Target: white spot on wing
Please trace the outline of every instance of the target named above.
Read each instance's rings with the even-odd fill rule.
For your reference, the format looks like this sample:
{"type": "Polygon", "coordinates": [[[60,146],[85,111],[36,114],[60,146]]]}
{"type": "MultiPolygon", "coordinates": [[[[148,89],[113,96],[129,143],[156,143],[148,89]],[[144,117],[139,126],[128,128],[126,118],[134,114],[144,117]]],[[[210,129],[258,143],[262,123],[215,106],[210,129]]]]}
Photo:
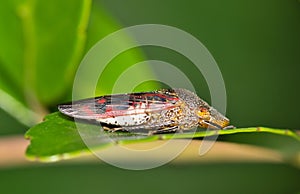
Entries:
{"type": "Polygon", "coordinates": [[[129,115],[117,116],[113,118],[109,118],[101,119],[97,120],[103,123],[115,125],[124,126],[133,126],[142,124],[148,121],[149,120],[149,116],[146,114],[138,114],[134,115],[129,115]]]}

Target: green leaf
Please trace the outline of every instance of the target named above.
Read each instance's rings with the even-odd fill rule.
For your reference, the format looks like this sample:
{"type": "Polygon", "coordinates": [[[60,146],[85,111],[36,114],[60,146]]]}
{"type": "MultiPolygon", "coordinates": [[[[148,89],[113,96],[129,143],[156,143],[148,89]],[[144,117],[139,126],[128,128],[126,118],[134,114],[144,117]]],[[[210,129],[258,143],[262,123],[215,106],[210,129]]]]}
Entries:
{"type": "MultiPolygon", "coordinates": [[[[0,1],[0,40],[1,44],[0,51],[0,107],[14,117],[19,120],[24,124],[30,126],[40,120],[42,115],[48,112],[47,107],[50,107],[65,98],[66,94],[70,96],[74,76],[83,54],[92,47],[95,43],[109,34],[117,30],[123,28],[117,23],[102,9],[102,5],[96,2],[91,7],[91,0],[68,0],[62,1],[58,0],[48,1],[24,0],[14,0],[12,1],[0,1]]],[[[145,59],[139,48],[128,50],[116,57],[107,67],[100,78],[96,93],[99,94],[111,93],[114,84],[123,71],[134,64],[145,59]]],[[[151,74],[151,68],[136,68],[136,75],[129,77],[136,78],[142,78],[151,74]]],[[[81,95],[85,95],[88,88],[93,86],[88,82],[90,75],[87,74],[88,77],[82,79],[81,89],[77,90],[81,95]]],[[[120,45],[126,45],[132,41],[126,34],[111,45],[114,47],[120,45]]],[[[138,90],[152,90],[158,88],[159,84],[155,83],[151,83],[138,90]]],[[[119,88],[126,89],[122,84],[119,88]]]]}
{"type": "Polygon", "coordinates": [[[83,53],[84,49],[86,32],[89,16],[91,0],[68,0],[62,1],[58,0],[50,1],[22,0],[14,0],[12,1],[0,1],[0,40],[1,44],[0,51],[0,107],[11,115],[19,112],[15,117],[26,125],[30,125],[38,120],[39,116],[33,113],[32,111],[42,114],[46,113],[45,107],[61,98],[70,87],[72,79],[83,53]]]}
{"type": "MultiPolygon", "coordinates": [[[[129,83],[137,83],[137,80],[144,80],[150,77],[155,78],[155,76],[150,66],[151,65],[142,66],[135,66],[134,74],[127,75],[126,82],[120,82],[114,86],[119,77],[129,68],[139,62],[144,61],[146,58],[140,48],[133,48],[127,50],[116,56],[108,63],[101,75],[99,75],[99,80],[97,84],[95,93],[92,95],[101,95],[113,93],[124,93],[129,91],[133,88],[128,88],[129,83]]],[[[86,52],[99,41],[114,32],[123,28],[120,24],[119,24],[105,11],[100,3],[96,1],[93,4],[91,11],[89,24],[87,30],[87,37],[86,52]]],[[[95,91],[94,83],[90,83],[90,79],[91,75],[88,69],[85,77],[81,77],[81,87],[73,91],[78,98],[85,98],[89,97],[89,91],[95,91]]],[[[112,50],[121,46],[133,45],[131,44],[135,40],[127,34],[121,34],[123,35],[113,38],[107,50],[112,50]]],[[[134,89],[133,91],[148,91],[161,88],[161,84],[155,81],[153,81],[134,89]]]]}
{"type": "MultiPolygon", "coordinates": [[[[26,151],[26,156],[31,159],[37,159],[41,161],[55,161],[69,158],[76,157],[83,153],[89,153],[89,150],[83,141],[74,122],[60,113],[56,112],[46,116],[45,121],[29,129],[25,136],[26,138],[30,139],[31,142],[26,151]]],[[[115,143],[124,144],[144,142],[159,140],[165,140],[175,138],[181,139],[192,138],[199,138],[209,136],[213,136],[217,134],[229,136],[236,134],[256,134],[264,138],[264,142],[269,142],[269,145],[265,145],[249,136],[245,135],[246,136],[241,138],[236,137],[231,140],[233,142],[245,143],[268,147],[284,152],[285,155],[289,154],[289,159],[300,153],[300,136],[293,131],[260,127],[254,127],[252,128],[245,128],[222,130],[215,131],[215,130],[207,131],[199,128],[195,133],[191,132],[187,132],[176,134],[164,134],[148,136],[144,136],[126,132],[104,133],[107,135],[114,141],[105,141],[100,143],[98,142],[93,145],[92,149],[102,149],[107,146],[114,145],[115,143]],[[290,146],[288,150],[284,149],[281,150],[277,147],[283,147],[288,145],[282,141],[285,137],[290,146]],[[274,135],[266,138],[267,133],[274,135]]],[[[100,127],[96,125],[87,123],[80,123],[81,134],[92,138],[94,134],[95,136],[99,135],[100,127]]]]}
{"type": "Polygon", "coordinates": [[[66,89],[71,83],[72,77],[76,71],[76,67],[80,60],[83,52],[86,34],[85,31],[88,23],[91,0],[68,0],[64,1],[57,0],[46,3],[43,1],[28,1],[24,4],[20,5],[19,10],[19,14],[23,27],[23,34],[25,46],[24,51],[25,58],[23,63],[24,75],[24,80],[26,83],[25,91],[36,93],[37,97],[42,104],[48,104],[59,98],[64,93],[66,89]]]}
{"type": "MultiPolygon", "coordinates": [[[[85,152],[89,152],[89,150],[84,143],[79,133],[74,121],[70,120],[58,112],[49,115],[45,117],[45,121],[29,129],[25,135],[26,138],[30,139],[31,143],[28,148],[26,152],[27,157],[32,158],[37,158],[42,161],[55,161],[60,159],[64,159],[77,156],[85,152]]],[[[88,135],[97,134],[100,129],[99,126],[94,125],[90,124],[81,123],[80,125],[81,129],[84,129],[88,135]]],[[[121,137],[125,137],[123,138],[135,136],[132,134],[114,133],[110,135],[112,135],[116,138],[121,137]]],[[[108,145],[112,142],[106,142],[95,146],[100,148],[108,145]]],[[[152,139],[146,136],[145,136],[145,139],[152,139]]]]}
{"type": "Polygon", "coordinates": [[[37,26],[36,25],[37,34],[41,34],[41,36],[37,38],[37,50],[42,51],[43,52],[38,52],[38,56],[36,62],[38,64],[36,75],[37,75],[36,88],[42,102],[48,103],[61,96],[72,82],[72,78],[81,59],[84,49],[86,36],[86,32],[90,11],[91,0],[78,0],[74,1],[72,0],[64,1],[56,0],[54,4],[52,0],[50,6],[41,1],[37,4],[36,20],[37,26]],[[49,88],[51,92],[49,95],[49,88]],[[54,91],[51,90],[53,87],[54,91]]]}
{"type": "Polygon", "coordinates": [[[22,24],[20,19],[17,14],[17,8],[21,3],[21,1],[0,1],[0,40],[1,44],[0,49],[0,84],[1,89],[5,89],[9,93],[14,95],[18,100],[22,99],[21,93],[17,94],[15,91],[16,89],[21,91],[23,79],[23,62],[24,54],[23,56],[24,48],[23,35],[22,24]]]}

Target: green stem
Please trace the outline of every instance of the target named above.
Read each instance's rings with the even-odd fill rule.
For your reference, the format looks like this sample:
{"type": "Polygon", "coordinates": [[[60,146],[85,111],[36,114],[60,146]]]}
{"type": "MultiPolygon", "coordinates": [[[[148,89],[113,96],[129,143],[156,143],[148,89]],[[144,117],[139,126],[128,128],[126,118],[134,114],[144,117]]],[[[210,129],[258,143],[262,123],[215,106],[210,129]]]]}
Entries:
{"type": "Polygon", "coordinates": [[[17,12],[20,17],[23,26],[24,48],[24,92],[25,98],[30,108],[40,116],[39,120],[46,115],[48,111],[46,109],[39,101],[35,91],[36,75],[37,64],[36,63],[37,48],[36,39],[36,34],[34,20],[34,16],[35,0],[28,0],[23,4],[19,6],[17,12]]]}
{"type": "Polygon", "coordinates": [[[68,82],[73,81],[72,76],[73,78],[76,69],[74,68],[74,64],[79,64],[81,57],[82,59],[82,54],[85,48],[84,46],[86,42],[86,31],[88,24],[90,16],[92,1],[90,0],[83,0],[83,1],[80,18],[77,29],[77,38],[75,44],[74,52],[73,53],[73,57],[70,61],[68,66],[68,70],[65,72],[69,73],[65,76],[66,82],[68,82]]]}
{"type": "Polygon", "coordinates": [[[35,123],[36,123],[39,118],[39,116],[35,113],[29,109],[20,102],[4,91],[0,89],[0,107],[10,115],[18,120],[18,121],[27,126],[31,126],[35,123]]]}

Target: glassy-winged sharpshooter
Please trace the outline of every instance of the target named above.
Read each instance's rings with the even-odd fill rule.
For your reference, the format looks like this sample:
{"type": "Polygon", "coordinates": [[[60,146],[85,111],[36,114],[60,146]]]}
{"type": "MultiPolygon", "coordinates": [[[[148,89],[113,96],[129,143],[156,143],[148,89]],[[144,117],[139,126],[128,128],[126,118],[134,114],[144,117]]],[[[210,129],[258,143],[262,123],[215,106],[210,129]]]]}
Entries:
{"type": "Polygon", "coordinates": [[[229,119],[224,116],[200,98],[194,93],[185,89],[161,89],[154,91],[148,92],[121,94],[107,95],[93,98],[76,101],[58,106],[59,111],[64,114],[73,118],[94,121],[101,124],[103,128],[110,131],[123,130],[131,132],[137,131],[150,134],[159,133],[173,132],[191,129],[197,127],[204,128],[221,129],[232,128],[229,124],[229,119]]]}

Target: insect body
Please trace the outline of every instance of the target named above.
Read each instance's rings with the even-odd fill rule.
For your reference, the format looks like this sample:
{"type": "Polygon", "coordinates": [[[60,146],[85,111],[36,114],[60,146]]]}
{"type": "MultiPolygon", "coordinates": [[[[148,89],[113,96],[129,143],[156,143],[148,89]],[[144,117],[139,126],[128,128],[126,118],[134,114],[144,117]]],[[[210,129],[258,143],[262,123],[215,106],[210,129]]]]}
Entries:
{"type": "Polygon", "coordinates": [[[130,132],[141,131],[145,132],[149,134],[181,131],[198,127],[205,128],[224,129],[229,127],[229,119],[224,116],[192,92],[185,89],[163,89],[155,91],[139,93],[119,94],[102,96],[93,98],[76,101],[66,104],[62,104],[58,106],[59,111],[64,114],[74,118],[86,120],[95,121],[103,125],[105,129],[112,131],[119,130],[125,130],[130,132]]]}

